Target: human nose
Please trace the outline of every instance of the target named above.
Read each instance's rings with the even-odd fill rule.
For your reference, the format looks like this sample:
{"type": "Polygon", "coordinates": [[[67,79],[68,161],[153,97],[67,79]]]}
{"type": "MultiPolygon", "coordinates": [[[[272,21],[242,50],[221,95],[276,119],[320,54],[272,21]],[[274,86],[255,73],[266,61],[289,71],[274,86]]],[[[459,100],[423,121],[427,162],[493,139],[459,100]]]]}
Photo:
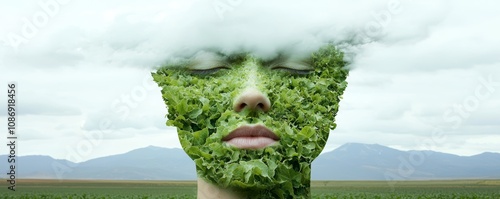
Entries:
{"type": "Polygon", "coordinates": [[[244,110],[244,109],[248,109],[251,111],[261,111],[266,112],[270,110],[271,106],[270,99],[261,92],[257,90],[250,90],[242,93],[237,99],[235,104],[234,105],[234,109],[236,112],[240,112],[244,110]]]}

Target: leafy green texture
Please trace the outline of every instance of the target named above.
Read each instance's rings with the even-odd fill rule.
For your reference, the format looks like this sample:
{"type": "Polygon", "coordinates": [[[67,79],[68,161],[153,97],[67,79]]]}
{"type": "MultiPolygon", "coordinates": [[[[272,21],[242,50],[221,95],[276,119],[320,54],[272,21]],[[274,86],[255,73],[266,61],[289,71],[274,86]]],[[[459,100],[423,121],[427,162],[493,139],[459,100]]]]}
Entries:
{"type": "Polygon", "coordinates": [[[328,45],[313,53],[310,59],[315,70],[308,74],[297,75],[281,70],[274,70],[267,67],[260,60],[248,55],[239,55],[232,60],[230,69],[222,69],[210,75],[191,74],[183,65],[173,66],[166,66],[153,73],[154,80],[162,87],[163,98],[169,110],[167,125],[176,126],[182,147],[195,162],[198,176],[209,182],[241,192],[248,192],[263,198],[297,198],[310,196],[310,178],[311,162],[319,155],[326,143],[330,130],[336,127],[334,118],[339,108],[338,104],[347,85],[346,78],[348,74],[342,53],[332,45],[328,45]],[[223,143],[221,139],[235,129],[246,124],[262,124],[277,134],[280,138],[278,145],[256,150],[242,150],[223,143]],[[238,96],[248,85],[249,74],[257,74],[254,86],[271,100],[271,109],[267,112],[251,112],[247,111],[237,112],[233,110],[233,103],[238,96]]]}

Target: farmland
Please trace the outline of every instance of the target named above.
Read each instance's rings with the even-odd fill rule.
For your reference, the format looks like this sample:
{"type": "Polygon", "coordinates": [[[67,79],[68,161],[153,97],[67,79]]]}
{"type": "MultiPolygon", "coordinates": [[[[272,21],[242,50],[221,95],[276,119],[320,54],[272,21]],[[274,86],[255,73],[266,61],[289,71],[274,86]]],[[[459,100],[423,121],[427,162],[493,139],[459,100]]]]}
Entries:
{"type": "MultiPolygon", "coordinates": [[[[196,182],[192,181],[98,181],[66,180],[62,181],[54,180],[34,180],[20,179],[15,192],[11,191],[7,189],[7,183],[3,183],[4,188],[0,189],[0,199],[7,198],[86,198],[96,198],[102,199],[115,198],[141,198],[145,199],[156,198],[196,198],[196,182]]],[[[500,180],[452,180],[448,181],[339,181],[313,181],[311,185],[313,198],[417,198],[421,199],[430,198],[500,198],[500,180]]]]}

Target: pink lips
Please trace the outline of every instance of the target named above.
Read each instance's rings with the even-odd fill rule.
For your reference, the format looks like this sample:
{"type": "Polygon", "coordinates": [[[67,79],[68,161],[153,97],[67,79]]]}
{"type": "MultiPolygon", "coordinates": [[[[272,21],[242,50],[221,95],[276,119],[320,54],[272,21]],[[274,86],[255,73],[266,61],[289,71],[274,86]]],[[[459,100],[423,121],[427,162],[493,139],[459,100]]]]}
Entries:
{"type": "Polygon", "coordinates": [[[279,137],[275,135],[272,131],[261,125],[255,126],[243,126],[238,128],[233,131],[228,135],[221,140],[231,145],[241,149],[260,149],[275,144],[279,139],[279,137]]]}

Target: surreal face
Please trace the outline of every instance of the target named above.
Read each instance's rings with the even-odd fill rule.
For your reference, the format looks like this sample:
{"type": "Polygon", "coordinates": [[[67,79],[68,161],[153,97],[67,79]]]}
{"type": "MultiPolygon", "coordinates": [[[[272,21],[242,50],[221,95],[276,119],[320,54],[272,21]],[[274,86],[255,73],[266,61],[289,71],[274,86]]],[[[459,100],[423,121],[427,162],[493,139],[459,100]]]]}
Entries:
{"type": "Polygon", "coordinates": [[[347,85],[346,80],[348,73],[342,53],[332,45],[328,45],[311,54],[307,59],[298,60],[282,55],[265,61],[248,53],[226,55],[214,52],[201,52],[190,60],[179,64],[166,66],[153,73],[154,79],[162,89],[163,98],[168,108],[168,118],[167,125],[176,126],[181,144],[186,153],[193,159],[196,165],[198,176],[206,181],[222,187],[246,190],[264,190],[273,191],[272,195],[296,195],[309,190],[311,162],[318,156],[326,144],[330,130],[336,127],[334,119],[339,107],[338,104],[347,85]]]}

